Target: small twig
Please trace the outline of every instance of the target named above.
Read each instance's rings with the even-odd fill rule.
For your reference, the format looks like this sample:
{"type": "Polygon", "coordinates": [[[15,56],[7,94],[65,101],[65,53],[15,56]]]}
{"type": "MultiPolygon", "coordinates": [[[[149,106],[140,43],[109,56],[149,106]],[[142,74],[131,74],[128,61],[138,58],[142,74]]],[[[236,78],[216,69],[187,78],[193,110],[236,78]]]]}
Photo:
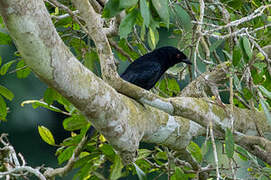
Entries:
{"type": "Polygon", "coordinates": [[[127,53],[120,47],[118,45],[114,40],[110,39],[109,38],[109,42],[111,46],[112,46],[119,52],[128,59],[129,62],[133,62],[133,61],[129,55],[128,53],[127,53]]]}
{"type": "Polygon", "coordinates": [[[55,169],[49,169],[44,173],[46,177],[50,179],[51,178],[57,176],[57,175],[62,176],[71,170],[72,170],[73,167],[83,149],[84,146],[87,142],[87,138],[85,137],[83,137],[81,141],[77,146],[74,151],[72,156],[69,160],[68,162],[64,167],[55,169]]]}
{"type": "MultiPolygon", "coordinates": [[[[61,20],[66,18],[71,17],[71,15],[67,13],[66,14],[60,15],[59,16],[51,15],[51,18],[58,19],[56,20],[61,20]]],[[[74,15],[78,14],[79,12],[77,9],[76,11],[72,11],[74,15]]]]}
{"type": "Polygon", "coordinates": [[[213,130],[213,125],[211,120],[209,123],[210,135],[212,143],[213,151],[214,158],[216,167],[216,175],[217,177],[216,176],[217,180],[221,179],[220,178],[219,168],[218,159],[216,146],[213,130]]]}

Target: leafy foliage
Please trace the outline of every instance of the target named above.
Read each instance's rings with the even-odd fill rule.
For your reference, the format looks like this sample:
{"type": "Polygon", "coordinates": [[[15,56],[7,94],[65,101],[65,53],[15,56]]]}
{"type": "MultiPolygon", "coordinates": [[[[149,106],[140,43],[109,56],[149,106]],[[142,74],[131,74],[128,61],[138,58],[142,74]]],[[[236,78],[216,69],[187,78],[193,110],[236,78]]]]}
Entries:
{"type": "MultiPolygon", "coordinates": [[[[205,16],[201,28],[206,32],[200,39],[199,47],[197,51],[195,49],[198,35],[196,31],[198,27],[196,22],[200,15],[200,5],[197,1],[189,2],[185,1],[149,0],[108,0],[103,9],[104,26],[109,26],[111,19],[120,16],[121,11],[127,13],[121,20],[118,31],[118,36],[110,38],[133,60],[157,47],[168,45],[177,46],[198,63],[197,70],[194,65],[193,72],[201,73],[211,69],[216,65],[225,61],[231,61],[229,76],[233,78],[234,87],[229,87],[228,82],[218,89],[223,90],[233,88],[234,94],[234,105],[240,108],[254,108],[265,113],[269,126],[271,122],[270,108],[271,98],[271,76],[270,64],[263,53],[258,50],[257,45],[263,47],[269,44],[271,40],[270,21],[270,7],[262,15],[253,19],[231,27],[232,31],[239,30],[245,27],[246,31],[241,31],[236,36],[224,38],[227,34],[227,28],[223,28],[210,32],[212,28],[226,25],[230,22],[246,17],[267,2],[256,0],[249,1],[227,0],[220,0],[221,6],[213,4],[205,7],[205,16]],[[230,21],[226,23],[223,13],[218,9],[222,7],[229,12],[230,21]],[[211,24],[215,27],[207,26],[211,24]],[[256,39],[258,44],[254,44],[256,39]],[[254,40],[251,36],[255,36],[254,40]]],[[[79,169],[72,179],[118,179],[136,175],[140,179],[148,179],[161,176],[173,180],[195,178],[197,173],[177,156],[175,151],[158,145],[151,145],[138,150],[138,158],[134,164],[124,167],[119,156],[114,149],[101,134],[96,133],[84,148],[75,164],[75,168],[79,169]]],[[[64,129],[71,132],[71,136],[57,145],[52,134],[46,127],[39,126],[38,130],[41,137],[47,144],[59,147],[56,153],[58,164],[63,164],[71,158],[76,147],[91,125],[79,111],[68,101],[52,88],[48,88],[45,92],[42,100],[32,100],[24,101],[21,105],[32,104],[33,108],[42,107],[68,116],[63,122],[64,129]],[[55,107],[54,102],[63,105],[64,110],[55,107]]],[[[217,141],[219,164],[223,178],[229,178],[229,158],[237,162],[236,170],[241,164],[245,164],[250,168],[238,174],[250,174],[251,179],[267,179],[271,177],[271,167],[258,159],[243,148],[234,143],[234,134],[228,129],[225,129],[225,141],[217,141]],[[225,154],[221,151],[225,149],[225,154]]],[[[98,76],[100,75],[99,59],[92,40],[81,30],[80,25],[71,17],[52,20],[63,40],[77,58],[88,68],[98,76]]],[[[154,90],[159,96],[168,97],[176,96],[187,83],[188,76],[196,78],[194,74],[190,73],[181,67],[175,67],[163,77],[154,90]]],[[[214,161],[211,157],[213,152],[212,142],[207,137],[205,142],[199,141],[200,137],[194,141],[190,143],[187,149],[193,159],[199,164],[205,167],[207,163],[214,165],[214,161]]],[[[25,63],[18,53],[18,58],[6,63],[0,58],[0,78],[15,70],[18,78],[25,78],[30,74],[31,70],[25,63]]],[[[0,120],[6,120],[8,109],[4,98],[11,101],[14,97],[13,93],[6,87],[0,85],[0,120]]],[[[59,16],[68,13],[48,3],[47,7],[52,16],[59,16]]],[[[0,32],[0,44],[12,44],[11,39],[8,34],[0,32]]],[[[127,61],[127,57],[115,47],[115,54],[122,62],[127,61]]],[[[60,1],[72,9],[72,5],[66,1],[60,1]]],[[[228,95],[223,98],[225,103],[229,101],[228,95]]],[[[214,171],[210,170],[211,176],[215,177],[214,171]]],[[[266,50],[267,55],[271,51],[266,50]]],[[[4,26],[1,18],[0,23],[4,26]]]]}

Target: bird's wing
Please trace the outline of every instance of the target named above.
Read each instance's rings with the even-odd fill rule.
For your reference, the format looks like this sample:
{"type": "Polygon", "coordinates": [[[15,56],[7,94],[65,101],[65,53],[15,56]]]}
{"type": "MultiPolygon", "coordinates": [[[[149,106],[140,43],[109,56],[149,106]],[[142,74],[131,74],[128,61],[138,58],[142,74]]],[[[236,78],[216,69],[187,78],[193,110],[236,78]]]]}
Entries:
{"type": "Polygon", "coordinates": [[[152,88],[159,79],[161,76],[163,74],[161,65],[159,63],[151,61],[147,61],[143,62],[141,61],[140,63],[132,64],[132,66],[129,66],[126,70],[121,76],[123,79],[129,82],[141,87],[145,89],[149,89],[152,88]]]}

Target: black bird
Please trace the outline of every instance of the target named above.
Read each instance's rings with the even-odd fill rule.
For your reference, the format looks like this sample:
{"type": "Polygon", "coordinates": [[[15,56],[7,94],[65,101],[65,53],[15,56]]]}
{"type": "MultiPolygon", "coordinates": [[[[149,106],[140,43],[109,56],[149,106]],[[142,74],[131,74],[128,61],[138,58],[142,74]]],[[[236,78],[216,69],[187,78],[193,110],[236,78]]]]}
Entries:
{"type": "Polygon", "coordinates": [[[121,78],[129,82],[147,90],[151,89],[156,83],[164,73],[167,69],[178,63],[183,62],[187,64],[192,64],[183,53],[176,48],[171,46],[167,46],[155,50],[140,57],[130,64],[123,74],[121,74],[121,78]]]}

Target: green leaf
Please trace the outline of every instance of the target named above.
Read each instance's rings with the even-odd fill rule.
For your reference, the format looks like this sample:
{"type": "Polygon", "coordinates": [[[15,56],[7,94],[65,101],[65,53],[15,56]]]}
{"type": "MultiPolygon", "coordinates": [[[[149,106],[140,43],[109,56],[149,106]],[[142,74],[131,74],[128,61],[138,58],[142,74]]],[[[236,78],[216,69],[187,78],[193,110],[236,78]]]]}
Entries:
{"type": "Polygon", "coordinates": [[[238,91],[241,91],[242,89],[240,81],[236,74],[233,75],[234,85],[238,91]]]}
{"type": "Polygon", "coordinates": [[[76,147],[72,146],[67,148],[62,152],[61,152],[59,156],[57,157],[59,165],[60,164],[61,164],[66,161],[70,159],[72,155],[75,148],[76,147]]]}
{"type": "Polygon", "coordinates": [[[258,86],[260,90],[264,95],[265,96],[269,99],[271,99],[271,92],[267,90],[264,86],[258,85],[260,86],[258,86]]]}
{"type": "Polygon", "coordinates": [[[6,74],[9,68],[16,60],[11,60],[13,61],[10,61],[2,66],[0,70],[0,75],[2,75],[2,76],[6,74]]]}
{"type": "Polygon", "coordinates": [[[134,10],[127,15],[121,22],[119,29],[119,32],[120,38],[127,38],[128,34],[132,31],[133,27],[135,24],[138,12],[135,8],[134,10]]]}
{"type": "Polygon", "coordinates": [[[233,135],[230,129],[228,128],[226,129],[225,140],[225,145],[226,149],[225,147],[226,153],[228,158],[232,158],[234,153],[234,142],[233,135]]]}
{"type": "Polygon", "coordinates": [[[121,158],[117,155],[115,155],[115,157],[113,165],[111,167],[110,180],[116,180],[120,178],[121,176],[122,178],[122,173],[121,173],[123,166],[121,160],[121,158]]]}
{"type": "Polygon", "coordinates": [[[217,48],[225,41],[220,39],[218,40],[213,43],[212,44],[210,48],[210,53],[211,53],[217,49],[217,48]]]}
{"type": "Polygon", "coordinates": [[[2,57],[0,55],[0,67],[2,63],[2,57]]]}
{"type": "Polygon", "coordinates": [[[152,0],[152,3],[156,10],[156,11],[162,20],[165,22],[167,27],[169,27],[169,14],[168,1],[166,0],[152,0]]]}
{"type": "Polygon", "coordinates": [[[2,96],[0,94],[0,118],[1,120],[5,120],[5,119],[7,115],[7,109],[6,104],[2,96]]]}
{"type": "Polygon", "coordinates": [[[259,84],[264,80],[263,77],[264,72],[260,72],[260,74],[255,68],[251,68],[251,75],[253,79],[254,84],[258,85],[259,84]]]}
{"type": "Polygon", "coordinates": [[[249,158],[250,160],[250,157],[247,151],[243,148],[237,145],[236,146],[236,151],[238,154],[238,155],[242,160],[247,161],[249,158]]]}
{"type": "Polygon", "coordinates": [[[140,0],[140,12],[143,19],[143,24],[148,27],[150,23],[151,13],[150,15],[150,10],[149,8],[146,0],[140,0]]]}
{"type": "Polygon", "coordinates": [[[10,90],[5,87],[1,85],[0,86],[0,94],[6,98],[11,101],[14,97],[14,95],[10,90]]]}
{"type": "Polygon", "coordinates": [[[149,33],[152,45],[155,46],[156,43],[154,42],[156,42],[155,37],[154,31],[150,28],[149,31],[149,33]]]}
{"type": "Polygon", "coordinates": [[[194,143],[192,140],[187,148],[188,150],[191,154],[196,160],[196,161],[200,163],[201,162],[203,157],[202,156],[201,150],[199,146],[195,143],[194,143]]]}
{"type": "Polygon", "coordinates": [[[181,23],[179,23],[183,29],[187,32],[190,32],[192,29],[191,17],[190,16],[182,7],[176,4],[175,6],[174,4],[174,9],[173,9],[176,14],[176,15],[178,19],[177,20],[181,23]]]}
{"type": "Polygon", "coordinates": [[[244,58],[247,63],[252,57],[252,51],[250,42],[248,38],[244,37],[241,39],[242,44],[241,42],[242,46],[241,45],[243,52],[243,54],[245,55],[244,57],[246,58],[244,58]]]}
{"type": "Polygon", "coordinates": [[[147,177],[145,173],[138,167],[136,163],[133,163],[134,166],[136,170],[136,172],[138,176],[139,180],[147,180],[147,177]]]}
{"type": "Polygon", "coordinates": [[[2,32],[0,32],[0,45],[7,45],[12,43],[12,40],[10,36],[8,36],[10,35],[2,32]]]}
{"type": "Polygon", "coordinates": [[[158,152],[155,156],[157,159],[168,160],[168,157],[166,152],[158,152]]]}
{"type": "Polygon", "coordinates": [[[119,7],[125,9],[133,6],[137,4],[138,0],[120,0],[119,5],[119,7]]]}
{"type": "Polygon", "coordinates": [[[54,138],[51,132],[50,131],[50,130],[43,126],[38,126],[38,130],[40,135],[43,140],[44,141],[50,145],[54,145],[52,146],[56,145],[55,142],[54,138]]]}
{"type": "Polygon", "coordinates": [[[57,93],[54,89],[50,88],[47,88],[44,94],[44,98],[43,98],[45,102],[49,105],[50,105],[54,102],[52,101],[59,99],[60,96],[58,92],[57,93]]]}
{"type": "MultiPolygon", "coordinates": [[[[118,43],[118,44],[125,52],[129,54],[132,59],[137,59],[140,55],[135,51],[129,47],[126,40],[125,39],[121,39],[118,43]]],[[[121,60],[127,60],[126,56],[124,59],[121,60]]]]}
{"type": "Polygon", "coordinates": [[[100,148],[99,146],[100,152],[101,150],[103,154],[107,156],[107,158],[109,158],[112,162],[114,159],[115,153],[111,145],[107,144],[103,144],[100,148]]]}
{"type": "Polygon", "coordinates": [[[235,66],[239,65],[240,61],[242,57],[242,51],[239,45],[237,45],[234,47],[233,54],[233,58],[232,59],[234,67],[235,66]]]}
{"type": "Polygon", "coordinates": [[[138,155],[137,159],[140,159],[148,157],[148,156],[153,152],[147,149],[139,149],[138,151],[138,155]]]}
{"type": "Polygon", "coordinates": [[[159,40],[159,34],[156,28],[154,28],[154,29],[150,27],[149,29],[148,36],[148,43],[152,50],[155,49],[156,46],[159,40]]]}
{"type": "Polygon", "coordinates": [[[83,115],[73,115],[73,116],[66,118],[63,122],[63,126],[65,130],[70,131],[78,130],[86,126],[87,126],[88,123],[86,119],[83,115]]]}
{"type": "Polygon", "coordinates": [[[251,92],[248,88],[243,88],[242,90],[245,98],[247,99],[245,100],[250,100],[253,96],[251,92]]]}
{"type": "Polygon", "coordinates": [[[187,180],[188,179],[184,172],[183,171],[180,167],[175,167],[175,172],[174,173],[170,178],[170,180],[187,180]]]}
{"type": "Polygon", "coordinates": [[[26,66],[25,62],[22,60],[21,60],[17,63],[16,68],[17,71],[16,72],[17,78],[22,79],[22,78],[26,78],[31,72],[31,69],[30,68],[26,66]]]}
{"type": "Polygon", "coordinates": [[[105,5],[102,15],[102,17],[106,18],[110,18],[113,17],[121,12],[122,10],[119,6],[119,0],[109,0],[105,5]]]}
{"type": "Polygon", "coordinates": [[[271,125],[271,113],[270,112],[267,104],[266,101],[261,98],[260,99],[260,103],[264,111],[267,121],[268,124],[271,125]]]}

